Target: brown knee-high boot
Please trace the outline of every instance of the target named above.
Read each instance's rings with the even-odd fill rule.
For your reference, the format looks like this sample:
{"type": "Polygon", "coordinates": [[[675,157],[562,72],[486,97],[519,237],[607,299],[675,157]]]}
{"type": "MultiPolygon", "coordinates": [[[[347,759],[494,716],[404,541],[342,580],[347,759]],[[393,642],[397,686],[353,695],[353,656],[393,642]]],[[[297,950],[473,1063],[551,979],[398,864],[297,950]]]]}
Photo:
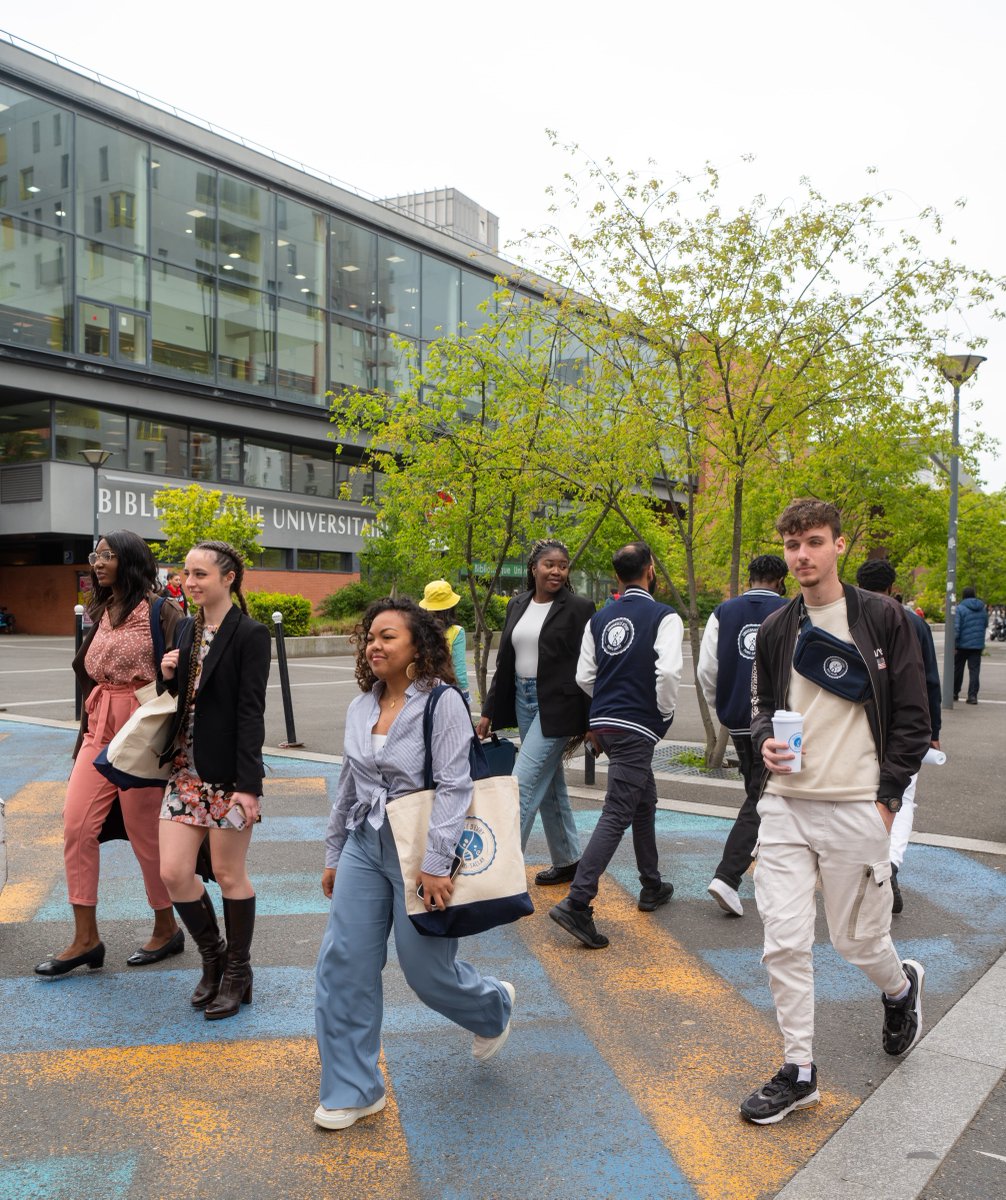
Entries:
{"type": "Polygon", "coordinates": [[[204,1011],[207,1020],[223,1019],[237,1014],[242,1003],[249,1005],[252,1001],[252,970],[250,964],[250,947],[254,930],[256,901],[254,896],[247,899],[237,899],[223,898],[227,940],[226,964],[216,997],[204,1011]]]}
{"type": "Polygon", "coordinates": [[[216,997],[225,966],[226,944],[221,937],[213,905],[208,893],[204,890],[199,900],[192,902],[174,902],[175,910],[195,942],[201,954],[203,966],[202,976],[191,997],[191,1005],[196,1008],[204,1008],[216,997]]]}

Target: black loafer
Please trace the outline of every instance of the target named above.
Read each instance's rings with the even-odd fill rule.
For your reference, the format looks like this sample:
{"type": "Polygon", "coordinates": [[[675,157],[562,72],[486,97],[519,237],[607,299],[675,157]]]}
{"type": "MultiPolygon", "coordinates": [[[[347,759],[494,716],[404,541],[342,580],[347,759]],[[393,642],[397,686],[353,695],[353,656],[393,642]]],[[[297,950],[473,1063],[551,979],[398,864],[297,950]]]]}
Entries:
{"type": "Polygon", "coordinates": [[[82,954],[66,959],[51,957],[35,966],[34,973],[44,977],[58,977],[66,974],[80,966],[86,965],[91,970],[103,967],[105,956],[105,945],[100,941],[96,946],[82,954]]]}
{"type": "Polygon", "coordinates": [[[576,874],[578,861],[568,865],[560,867],[552,866],[535,874],[535,883],[540,886],[546,886],[572,882],[576,874]]]}
{"type": "Polygon", "coordinates": [[[179,954],[183,952],[185,943],[183,930],[179,927],[166,944],[158,949],[153,950],[139,949],[129,956],[126,961],[128,966],[143,966],[158,962],[170,956],[179,954]]]}

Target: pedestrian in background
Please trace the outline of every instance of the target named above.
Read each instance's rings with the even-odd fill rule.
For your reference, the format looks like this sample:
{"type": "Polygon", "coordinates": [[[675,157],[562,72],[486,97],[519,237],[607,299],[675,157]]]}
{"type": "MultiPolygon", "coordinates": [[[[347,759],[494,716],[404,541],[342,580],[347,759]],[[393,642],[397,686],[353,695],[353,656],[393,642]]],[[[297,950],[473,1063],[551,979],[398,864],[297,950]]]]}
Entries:
{"type": "Polygon", "coordinates": [[[426,760],[423,719],[430,692],[440,682],[453,682],[453,670],[439,623],[412,601],[385,599],[370,604],[356,633],[356,678],[362,693],[349,705],[337,796],[327,826],[322,891],[332,901],[316,969],[316,1026],[321,1065],[320,1103],[313,1118],[324,1129],[344,1129],[385,1107],[385,1086],[379,1064],[383,1010],[382,973],[387,957],[387,939],[393,927],[398,960],[407,982],[425,1005],[474,1034],[472,1056],[483,1063],[496,1055],[508,1038],[515,991],[510,983],[481,975],[476,968],[457,958],[458,939],[421,936],[407,916],[403,887],[420,885],[427,910],[445,908],[453,889],[451,870],[473,792],[469,758],[472,736],[471,715],[455,690],[445,691],[433,714],[431,748],[435,794],[420,879],[404,882],[386,809],[400,797],[423,789],[426,760]]]}
{"type": "Polygon", "coordinates": [[[425,586],[423,599],[419,603],[420,607],[432,613],[440,626],[448,646],[456,680],[467,701],[470,705],[470,694],[467,671],[467,657],[466,634],[464,628],[456,622],[457,608],[461,598],[446,580],[433,580],[425,586]]]}
{"type": "Polygon", "coordinates": [[[169,573],[167,582],[160,594],[165,598],[170,600],[177,605],[183,615],[188,615],[188,607],[182,583],[181,572],[173,571],[169,573]]]}
{"type": "Polygon", "coordinates": [[[185,556],[186,593],[197,610],[195,620],[184,625],[176,647],[166,654],[161,667],[166,687],[179,697],[170,743],[176,750],[161,810],[160,841],[162,874],[178,913],[200,950],[204,970],[190,1001],[209,1021],[231,1017],[252,1000],[250,949],[255,925],[255,892],[247,873],[246,858],[254,824],[259,821],[263,773],[264,711],[271,656],[270,630],[249,616],[242,588],[244,565],[239,552],[223,541],[202,541],[185,556]],[[221,888],[227,943],[221,937],[213,905],[195,866],[200,849],[207,836],[214,877],[221,888]]]}
{"type": "Polygon", "coordinates": [[[986,606],[977,596],[974,587],[964,587],[962,598],[954,613],[955,658],[954,663],[954,699],[959,700],[963,682],[965,663],[968,668],[968,685],[967,704],[976,706],[979,689],[981,661],[988,621],[986,606]]]}
{"type": "Polygon", "coordinates": [[[493,679],[476,729],[481,740],[492,730],[518,725],[522,741],[514,769],[520,789],[522,849],[526,844],[539,809],[552,863],[547,869],[538,872],[534,881],[541,886],[571,882],[581,853],[561,762],[570,740],[585,735],[588,719],[588,697],[576,684],[576,669],[584,628],[595,611],[591,601],[575,595],[569,581],[570,559],[568,548],[555,538],[535,541],[528,559],[527,588],[508,603],[493,679]]]}
{"type": "Polygon", "coordinates": [[[701,644],[697,680],[708,706],[715,711],[719,723],[727,728],[734,744],[745,787],[745,799],[727,838],[720,863],[707,890],[725,912],[742,917],[744,908],[739,894],[742,879],[752,863],[759,825],[757,806],[765,776],[761,757],[754,754],[751,736],[751,679],[758,628],[768,615],[785,604],[786,563],[776,555],[762,555],[753,559],[748,566],[749,587],[742,595],[718,605],[707,622],[701,644]]]}
{"type": "MultiPolygon", "coordinates": [[[[67,948],[34,967],[36,973],[51,978],[85,965],[92,969],[103,966],[106,949],[99,935],[96,913],[100,862],[99,845],[105,826],[122,825],[113,835],[127,837],[142,871],[148,902],[154,913],[154,930],[147,942],[126,960],[129,966],[144,966],[184,950],[184,935],[175,922],[170,896],[161,879],[158,845],[158,817],[163,789],[159,787],[120,790],[93,767],[93,762],[138,707],[135,691],[158,677],[150,617],[156,603],[157,567],[149,547],[136,533],[124,529],[103,535],[91,555],[90,629],[72,663],[85,703],[64,805],[64,856],[68,894],[74,917],[74,938],[67,948]],[[121,823],[112,811],[118,805],[121,823]]],[[[181,614],[174,605],[160,601],[158,617],[165,644],[170,645],[181,614]]]]}

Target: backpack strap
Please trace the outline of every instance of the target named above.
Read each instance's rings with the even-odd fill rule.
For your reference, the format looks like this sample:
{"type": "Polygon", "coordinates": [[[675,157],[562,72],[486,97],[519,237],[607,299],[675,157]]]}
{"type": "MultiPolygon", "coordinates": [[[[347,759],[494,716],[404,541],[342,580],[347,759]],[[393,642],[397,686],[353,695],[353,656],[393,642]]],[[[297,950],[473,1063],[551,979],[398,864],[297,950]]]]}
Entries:
{"type": "MultiPolygon", "coordinates": [[[[423,721],[423,737],[425,752],[424,777],[424,791],[436,788],[433,771],[432,758],[432,743],[433,715],[441,697],[448,691],[456,691],[464,702],[464,694],[456,685],[446,684],[438,684],[431,692],[425,707],[423,721]]],[[[470,775],[473,780],[487,778],[490,773],[490,768],[481,744],[476,735],[472,723],[472,737],[469,752],[470,775]]]]}
{"type": "Polygon", "coordinates": [[[165,600],[163,596],[159,596],[150,603],[150,624],[154,653],[154,661],[159,676],[160,672],[160,664],[166,652],[166,648],[161,619],[161,613],[165,600]]]}

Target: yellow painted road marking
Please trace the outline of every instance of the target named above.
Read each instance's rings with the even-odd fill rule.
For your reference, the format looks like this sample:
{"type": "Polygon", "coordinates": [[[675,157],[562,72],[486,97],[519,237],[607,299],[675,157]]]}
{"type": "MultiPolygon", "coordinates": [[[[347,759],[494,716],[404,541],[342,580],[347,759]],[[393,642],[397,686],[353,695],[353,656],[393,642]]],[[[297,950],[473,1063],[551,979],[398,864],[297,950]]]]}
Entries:
{"type": "Polygon", "coordinates": [[[546,917],[548,907],[563,897],[552,889],[533,889],[538,914],[517,927],[582,1028],[672,1154],[681,1171],[704,1200],[754,1200],[774,1196],[787,1179],[829,1139],[860,1102],[856,1096],[831,1088],[822,1093],[822,1103],[771,1127],[755,1126],[741,1119],[737,1106],[747,1094],[774,1074],[780,1063],[780,1038],[774,1021],[755,1009],[705,963],[688,953],[672,935],[674,904],[651,915],[638,912],[635,901],[605,875],[602,880],[595,919],[612,940],[608,949],[591,952],[546,917]]]}
{"type": "Polygon", "coordinates": [[[55,882],[63,872],[62,835],[62,812],[66,789],[66,782],[44,781],[25,785],[9,799],[6,806],[5,829],[8,846],[8,869],[10,878],[0,897],[0,925],[30,921],[49,895],[55,882]]]}

